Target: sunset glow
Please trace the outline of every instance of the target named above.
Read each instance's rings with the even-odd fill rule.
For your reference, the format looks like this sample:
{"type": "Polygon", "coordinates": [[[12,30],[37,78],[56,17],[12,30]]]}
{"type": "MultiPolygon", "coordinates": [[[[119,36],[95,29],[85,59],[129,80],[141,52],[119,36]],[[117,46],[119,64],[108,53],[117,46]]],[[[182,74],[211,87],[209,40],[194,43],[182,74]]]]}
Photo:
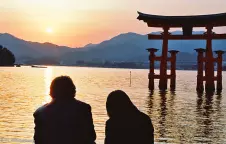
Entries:
{"type": "MultiPolygon", "coordinates": [[[[133,32],[145,34],[159,29],[149,29],[145,24],[140,22],[136,19],[138,15],[137,11],[154,14],[167,15],[182,15],[203,14],[218,13],[225,12],[226,0],[201,0],[197,1],[179,0],[173,0],[169,1],[163,0],[142,0],[144,1],[136,0],[95,0],[95,2],[91,0],[16,0],[7,0],[0,3],[1,10],[0,14],[3,16],[0,20],[0,33],[9,33],[26,40],[38,42],[44,42],[48,41],[60,45],[65,45],[75,47],[83,46],[89,43],[98,43],[111,38],[122,33],[133,32]]],[[[222,31],[223,29],[217,30],[222,31]]]]}
{"type": "Polygon", "coordinates": [[[46,28],[46,32],[50,34],[51,33],[53,33],[53,29],[51,27],[47,27],[49,28],[46,28]]]}

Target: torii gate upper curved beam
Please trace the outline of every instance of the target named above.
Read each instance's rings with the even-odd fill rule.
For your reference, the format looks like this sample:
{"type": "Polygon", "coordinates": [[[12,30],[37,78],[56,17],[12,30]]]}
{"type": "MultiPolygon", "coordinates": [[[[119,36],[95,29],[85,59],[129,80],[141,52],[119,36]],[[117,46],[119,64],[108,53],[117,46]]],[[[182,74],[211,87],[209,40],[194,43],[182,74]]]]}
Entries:
{"type": "Polygon", "coordinates": [[[149,27],[163,27],[166,25],[170,27],[183,27],[188,25],[194,27],[205,27],[210,25],[214,27],[225,26],[226,26],[226,13],[215,14],[205,15],[200,15],[182,16],[168,16],[156,15],[146,14],[139,12],[138,13],[139,15],[137,19],[140,20],[142,20],[147,23],[149,27]]]}

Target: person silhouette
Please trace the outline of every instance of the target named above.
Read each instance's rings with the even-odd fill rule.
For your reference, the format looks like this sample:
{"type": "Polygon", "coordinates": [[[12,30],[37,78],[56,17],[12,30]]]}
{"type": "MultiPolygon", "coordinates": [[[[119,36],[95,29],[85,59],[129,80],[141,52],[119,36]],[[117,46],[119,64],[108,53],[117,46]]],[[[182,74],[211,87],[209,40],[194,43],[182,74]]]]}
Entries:
{"type": "Polygon", "coordinates": [[[61,76],[54,79],[51,84],[50,89],[50,95],[52,98],[51,102],[37,109],[34,113],[35,131],[34,136],[34,140],[35,144],[95,144],[96,137],[96,133],[95,133],[91,110],[91,106],[85,103],[75,99],[76,88],[72,81],[70,77],[66,76],[61,76]]]}
{"type": "Polygon", "coordinates": [[[107,99],[106,106],[107,111],[109,118],[106,123],[105,134],[106,135],[105,140],[105,144],[153,144],[154,142],[154,130],[151,119],[145,114],[139,111],[135,105],[133,104],[128,95],[124,92],[120,90],[117,90],[110,93],[107,99]]]}

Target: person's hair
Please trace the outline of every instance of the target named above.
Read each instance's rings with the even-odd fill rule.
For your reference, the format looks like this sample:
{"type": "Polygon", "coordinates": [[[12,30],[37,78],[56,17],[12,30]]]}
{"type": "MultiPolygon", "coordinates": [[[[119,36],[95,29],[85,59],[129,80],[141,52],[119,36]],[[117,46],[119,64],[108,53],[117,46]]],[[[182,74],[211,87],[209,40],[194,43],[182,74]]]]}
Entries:
{"type": "Polygon", "coordinates": [[[76,89],[76,88],[72,80],[69,76],[59,76],[61,77],[56,77],[52,82],[50,86],[50,96],[54,99],[68,99],[73,98],[75,97],[76,89]]]}
{"type": "Polygon", "coordinates": [[[132,114],[137,111],[138,111],[137,107],[133,104],[129,97],[124,91],[120,90],[116,90],[116,91],[111,92],[108,96],[106,104],[106,107],[108,115],[110,118],[115,117],[119,117],[132,114]]]}

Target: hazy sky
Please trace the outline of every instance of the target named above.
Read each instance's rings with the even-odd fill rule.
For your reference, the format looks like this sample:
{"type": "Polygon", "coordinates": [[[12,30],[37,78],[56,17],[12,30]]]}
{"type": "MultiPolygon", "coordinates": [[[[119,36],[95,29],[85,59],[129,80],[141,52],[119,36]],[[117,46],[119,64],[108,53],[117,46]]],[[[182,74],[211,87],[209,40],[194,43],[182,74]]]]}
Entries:
{"type": "MultiPolygon", "coordinates": [[[[136,19],[138,15],[137,11],[154,14],[167,15],[181,15],[204,14],[219,13],[226,12],[226,0],[0,0],[0,33],[9,33],[26,40],[41,42],[51,42],[60,45],[65,45],[74,47],[78,46],[82,46],[89,43],[98,43],[102,41],[113,37],[121,33],[130,32],[145,34],[156,30],[147,27],[143,22],[136,19]]],[[[221,32],[226,31],[222,28],[215,31],[221,32]]]]}

